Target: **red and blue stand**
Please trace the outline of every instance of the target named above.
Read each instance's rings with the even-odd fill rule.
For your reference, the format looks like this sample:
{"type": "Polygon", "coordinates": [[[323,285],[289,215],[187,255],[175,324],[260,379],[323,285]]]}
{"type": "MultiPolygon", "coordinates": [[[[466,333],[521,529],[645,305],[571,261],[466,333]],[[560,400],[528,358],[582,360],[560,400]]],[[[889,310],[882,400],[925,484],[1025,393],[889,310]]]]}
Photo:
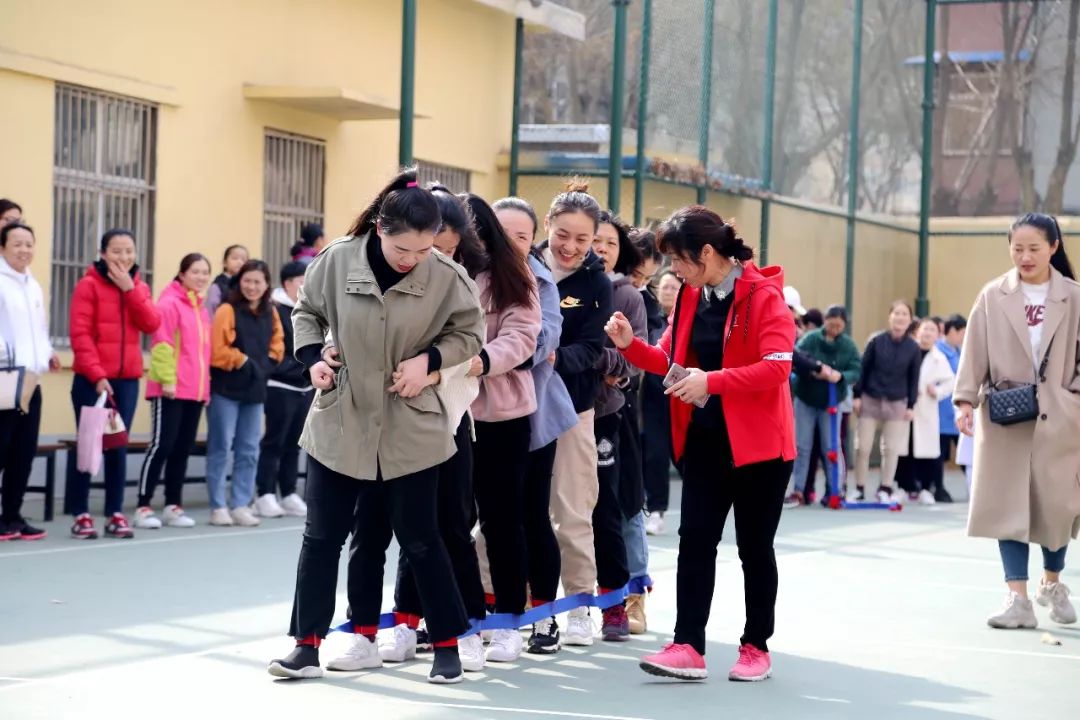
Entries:
{"type": "Polygon", "coordinates": [[[840,469],[839,464],[841,440],[840,435],[840,416],[838,408],[836,385],[829,383],[829,403],[828,412],[830,416],[830,429],[829,448],[826,454],[828,476],[830,491],[828,507],[835,510],[843,509],[848,510],[885,510],[893,512],[902,511],[903,505],[897,502],[859,501],[849,501],[844,496],[844,492],[840,485],[840,469]]]}

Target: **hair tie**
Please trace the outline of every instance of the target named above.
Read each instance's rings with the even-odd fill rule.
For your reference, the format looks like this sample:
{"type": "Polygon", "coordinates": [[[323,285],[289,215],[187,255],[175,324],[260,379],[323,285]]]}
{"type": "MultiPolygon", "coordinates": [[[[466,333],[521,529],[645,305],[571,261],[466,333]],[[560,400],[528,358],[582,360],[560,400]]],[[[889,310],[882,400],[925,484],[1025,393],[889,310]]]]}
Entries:
{"type": "Polygon", "coordinates": [[[407,183],[406,188],[413,188],[418,187],[418,182],[414,181],[411,181],[407,183]]]}

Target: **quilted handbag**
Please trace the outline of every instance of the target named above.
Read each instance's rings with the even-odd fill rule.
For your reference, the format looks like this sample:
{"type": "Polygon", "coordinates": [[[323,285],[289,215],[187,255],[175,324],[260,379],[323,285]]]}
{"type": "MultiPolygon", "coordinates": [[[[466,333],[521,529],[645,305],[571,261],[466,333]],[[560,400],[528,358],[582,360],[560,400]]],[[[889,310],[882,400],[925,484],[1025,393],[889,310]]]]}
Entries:
{"type": "MultiPolygon", "coordinates": [[[[994,423],[1005,426],[1036,420],[1039,415],[1039,408],[1036,384],[1026,384],[1003,390],[993,390],[988,397],[990,421],[994,423]]],[[[1053,341],[1052,339],[1047,348],[1039,368],[1038,377],[1039,381],[1045,381],[1045,374],[1053,341]]]]}

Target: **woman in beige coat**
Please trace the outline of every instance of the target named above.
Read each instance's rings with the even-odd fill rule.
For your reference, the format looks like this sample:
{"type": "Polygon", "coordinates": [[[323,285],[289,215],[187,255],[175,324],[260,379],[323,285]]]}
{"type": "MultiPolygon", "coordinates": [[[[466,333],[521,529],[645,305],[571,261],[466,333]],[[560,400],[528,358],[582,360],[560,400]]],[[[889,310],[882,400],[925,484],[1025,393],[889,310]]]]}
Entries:
{"type": "Polygon", "coordinates": [[[959,431],[971,436],[975,411],[979,412],[968,529],[970,535],[998,539],[1009,593],[1003,611],[987,619],[994,628],[1034,628],[1038,624],[1027,591],[1029,542],[1042,546],[1044,574],[1035,599],[1040,605],[1051,606],[1050,619],[1058,623],[1075,623],[1077,615],[1069,600],[1069,589],[1060,582],[1068,542],[1080,531],[1080,370],[1077,359],[1080,340],[1080,285],[1074,279],[1056,219],[1043,214],[1027,214],[1016,221],[1008,234],[1014,269],[986,285],[974,303],[962,351],[954,396],[959,431]],[[987,397],[993,391],[1037,382],[1038,414],[1036,420],[1002,426],[991,421],[987,397]]]}
{"type": "Polygon", "coordinates": [[[308,367],[317,393],[299,444],[310,454],[306,492],[309,511],[299,561],[290,633],[298,643],[291,654],[270,664],[269,672],[276,677],[305,678],[322,676],[317,650],[333,619],[337,573],[341,549],[351,531],[348,594],[354,638],[348,653],[328,664],[331,670],[359,670],[382,666],[375,639],[380,619],[385,552],[395,534],[412,567],[435,652],[430,682],[451,683],[463,679],[456,638],[470,627],[437,521],[437,468],[456,451],[443,404],[428,380],[432,372],[461,364],[479,353],[484,333],[484,317],[474,285],[461,266],[431,249],[441,224],[440,208],[431,193],[417,185],[415,169],[400,173],[361,215],[349,235],[324,248],[311,264],[293,316],[296,356],[308,367]],[[337,372],[320,356],[327,333],[335,340],[337,372]]]}

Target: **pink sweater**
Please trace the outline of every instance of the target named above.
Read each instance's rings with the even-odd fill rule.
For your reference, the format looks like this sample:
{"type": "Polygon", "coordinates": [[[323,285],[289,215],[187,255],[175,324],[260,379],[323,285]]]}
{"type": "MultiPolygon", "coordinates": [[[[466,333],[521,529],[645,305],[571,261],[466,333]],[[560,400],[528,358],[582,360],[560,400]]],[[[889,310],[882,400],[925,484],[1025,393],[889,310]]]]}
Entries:
{"type": "Polygon", "coordinates": [[[532,360],[541,328],[541,314],[538,293],[534,285],[527,306],[515,305],[497,312],[492,309],[489,294],[490,275],[483,271],[476,278],[482,304],[486,310],[486,341],[482,351],[487,357],[488,371],[481,379],[479,395],[472,405],[474,419],[481,422],[496,422],[530,416],[536,409],[536,398],[532,373],[528,368],[520,369],[523,364],[532,360]]]}

